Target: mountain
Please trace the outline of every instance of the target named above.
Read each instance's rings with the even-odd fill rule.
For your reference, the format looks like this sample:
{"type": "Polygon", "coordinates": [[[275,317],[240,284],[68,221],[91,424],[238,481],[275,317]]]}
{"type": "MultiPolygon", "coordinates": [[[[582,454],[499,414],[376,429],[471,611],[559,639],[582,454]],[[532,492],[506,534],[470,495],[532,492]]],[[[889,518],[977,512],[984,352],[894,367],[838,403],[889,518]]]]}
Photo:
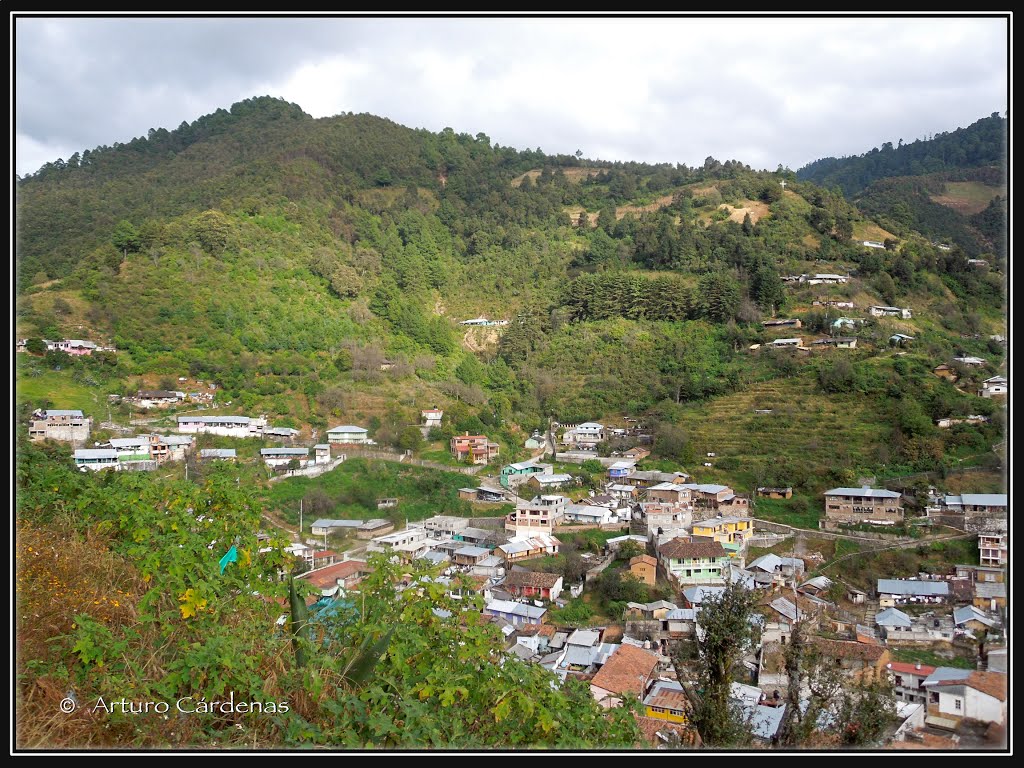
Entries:
{"type": "MultiPolygon", "coordinates": [[[[336,423],[367,423],[380,442],[395,442],[424,406],[445,408],[444,435],[457,431],[485,432],[502,444],[502,457],[524,458],[523,437],[556,421],[644,418],[655,433],[656,458],[688,467],[719,436],[693,426],[706,404],[728,398],[749,401],[790,390],[809,408],[840,400],[842,424],[867,413],[875,426],[852,441],[825,425],[784,433],[786,464],[771,466],[762,450],[738,441],[707,475],[748,488],[767,471],[803,476],[805,492],[886,466],[934,467],[957,459],[962,446],[930,425],[935,417],[993,411],[992,404],[935,379],[928,371],[957,353],[986,355],[991,376],[1004,356],[984,336],[1005,332],[1002,274],[969,266],[965,247],[939,248],[925,226],[892,213],[909,199],[895,186],[890,205],[876,208],[788,173],[755,172],[739,161],[708,158],[701,167],[600,162],[501,147],[486,136],[408,128],[376,116],[348,114],[314,120],[295,105],[267,97],[247,100],[187,124],[46,166],[17,184],[18,337],[87,338],[112,342],[118,353],[75,360],[18,355],[19,403],[82,407],[105,416],[106,396],[164,384],[174,389],[176,377],[216,382],[225,408],[317,430],[336,423]],[[870,304],[910,306],[912,321],[869,320],[856,353],[835,350],[806,357],[749,349],[775,338],[760,322],[775,315],[801,318],[808,338],[830,331],[835,312],[813,302],[828,298],[853,301],[862,317],[870,304]],[[822,273],[854,276],[839,286],[784,283],[783,276],[822,273]],[[916,348],[901,357],[887,343],[894,330],[921,338],[916,348]],[[509,324],[472,329],[458,323],[481,316],[509,324]],[[888,249],[864,248],[863,239],[888,241],[888,249]]],[[[984,208],[970,220],[979,237],[992,238],[998,212],[984,208]]],[[[994,427],[973,427],[979,447],[996,441],[994,427]]],[[[446,444],[435,439],[424,451],[444,455],[446,444]]]]}
{"type": "Polygon", "coordinates": [[[1001,259],[1006,251],[1007,220],[1005,211],[1008,140],[1008,121],[996,113],[967,127],[908,144],[899,143],[895,150],[890,141],[860,156],[817,160],[800,169],[796,176],[830,188],[837,187],[864,212],[902,236],[914,230],[933,239],[957,244],[971,258],[986,253],[1001,259]]]}

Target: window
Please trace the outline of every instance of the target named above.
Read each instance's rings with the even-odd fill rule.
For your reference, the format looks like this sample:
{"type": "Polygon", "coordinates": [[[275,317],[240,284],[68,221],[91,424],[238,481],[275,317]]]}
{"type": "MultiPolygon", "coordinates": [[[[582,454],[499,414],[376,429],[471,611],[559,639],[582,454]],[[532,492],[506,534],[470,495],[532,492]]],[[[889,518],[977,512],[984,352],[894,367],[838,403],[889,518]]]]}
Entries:
{"type": "Polygon", "coordinates": [[[929,702],[936,705],[939,701],[939,696],[938,692],[930,692],[929,697],[929,702]]]}
{"type": "Polygon", "coordinates": [[[955,710],[960,711],[962,707],[962,703],[960,699],[956,699],[955,702],[955,710]]]}
{"type": "Polygon", "coordinates": [[[898,686],[902,686],[903,684],[902,676],[896,674],[895,679],[895,685],[898,686]]]}

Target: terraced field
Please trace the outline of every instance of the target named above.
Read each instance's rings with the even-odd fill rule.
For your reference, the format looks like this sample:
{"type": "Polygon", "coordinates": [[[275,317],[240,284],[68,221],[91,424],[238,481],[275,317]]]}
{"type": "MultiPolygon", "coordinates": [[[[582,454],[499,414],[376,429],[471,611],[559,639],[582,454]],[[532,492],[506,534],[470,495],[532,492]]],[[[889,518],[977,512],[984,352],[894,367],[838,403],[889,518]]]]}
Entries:
{"type": "Polygon", "coordinates": [[[815,385],[809,378],[801,377],[752,384],[742,392],[694,405],[683,414],[680,424],[685,428],[700,463],[708,460],[716,466],[709,468],[698,466],[693,469],[701,482],[723,481],[736,484],[737,490],[748,491],[755,479],[755,469],[760,465],[804,465],[818,477],[811,480],[814,487],[827,485],[832,481],[824,476],[829,470],[873,463],[876,448],[888,435],[889,429],[878,414],[872,411],[869,403],[846,396],[828,396],[815,391],[815,385]],[[756,414],[754,409],[773,409],[771,414],[756,414]],[[704,458],[709,451],[717,454],[713,459],[704,458]]]}

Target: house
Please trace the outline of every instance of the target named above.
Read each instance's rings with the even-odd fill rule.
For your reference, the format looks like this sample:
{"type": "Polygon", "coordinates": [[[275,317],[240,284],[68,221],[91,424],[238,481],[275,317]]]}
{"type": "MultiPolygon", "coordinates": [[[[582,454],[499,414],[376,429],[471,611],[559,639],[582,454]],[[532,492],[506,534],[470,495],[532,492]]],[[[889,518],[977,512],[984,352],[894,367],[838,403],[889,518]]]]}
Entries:
{"type": "Polygon", "coordinates": [[[767,328],[784,327],[792,327],[798,329],[802,327],[802,322],[798,319],[774,319],[772,320],[767,320],[762,322],[762,325],[767,328]]]}
{"type": "Polygon", "coordinates": [[[883,489],[873,489],[865,486],[861,488],[835,488],[824,492],[825,500],[825,527],[837,527],[841,524],[860,523],[871,523],[894,524],[903,520],[903,509],[900,504],[901,494],[883,489]]]}
{"type": "Polygon", "coordinates": [[[485,607],[484,615],[495,616],[508,622],[515,626],[526,624],[538,624],[543,623],[547,609],[528,604],[502,600],[492,600],[485,607]]]}
{"type": "Polygon", "coordinates": [[[621,483],[611,483],[606,488],[607,493],[614,498],[624,501],[631,501],[636,499],[639,495],[639,491],[637,487],[632,485],[621,483]]]}
{"type": "Polygon", "coordinates": [[[615,482],[622,478],[628,477],[631,473],[635,471],[635,467],[636,461],[632,459],[625,459],[613,463],[609,468],[608,474],[610,479],[615,482]]]}
{"type": "Polygon", "coordinates": [[[455,550],[453,554],[453,560],[456,565],[472,566],[477,564],[490,555],[490,550],[485,547],[480,547],[468,545],[455,550]]]}
{"type": "Polygon", "coordinates": [[[66,339],[61,341],[46,341],[44,340],[48,351],[61,351],[73,356],[86,356],[91,355],[93,351],[97,351],[101,349],[98,345],[93,342],[87,340],[71,339],[66,339]]]}
{"type": "Polygon", "coordinates": [[[991,629],[998,629],[1000,625],[998,619],[991,617],[973,605],[958,607],[954,610],[953,617],[955,628],[968,632],[983,631],[991,629]]]}
{"type": "Polygon", "coordinates": [[[159,408],[177,404],[184,398],[184,393],[179,393],[174,391],[158,390],[139,390],[134,399],[137,404],[142,408],[159,408]]]}
{"type": "Polygon", "coordinates": [[[883,249],[886,247],[883,243],[876,241],[865,240],[862,244],[866,247],[883,249]]]}
{"type": "MultiPolygon", "coordinates": [[[[563,516],[563,523],[568,524],[572,523],[576,524],[597,526],[613,523],[613,511],[607,507],[584,504],[567,504],[563,516]]],[[[619,519],[614,516],[614,520],[619,519]]]]}
{"type": "Polygon", "coordinates": [[[646,525],[647,536],[651,540],[661,544],[661,536],[667,536],[671,539],[680,536],[689,536],[687,529],[692,524],[692,512],[689,505],[680,505],[655,502],[643,502],[640,506],[646,525]]]}
{"type": "Polygon", "coordinates": [[[805,568],[803,560],[795,557],[781,557],[772,553],[770,553],[756,559],[746,567],[751,571],[758,571],[772,575],[777,583],[784,583],[786,577],[797,579],[802,576],[805,568]]]}
{"type": "Polygon", "coordinates": [[[853,337],[829,337],[812,342],[813,345],[826,346],[833,346],[837,348],[847,348],[849,349],[856,348],[857,343],[857,339],[853,337]]]}
{"type": "Polygon", "coordinates": [[[567,445],[574,446],[576,450],[596,450],[596,446],[605,439],[605,427],[599,423],[591,422],[585,422],[573,428],[566,430],[562,438],[562,442],[567,445]]]}
{"type": "Polygon", "coordinates": [[[908,308],[904,308],[888,306],[876,306],[869,307],[868,311],[873,316],[877,317],[890,316],[899,317],[903,319],[912,319],[912,310],[908,308]]]}
{"type": "Polygon", "coordinates": [[[621,456],[626,459],[635,461],[639,461],[650,456],[650,450],[638,446],[622,452],[621,456]]]}
{"type": "Polygon", "coordinates": [[[396,554],[404,560],[410,561],[420,556],[430,547],[427,541],[426,530],[421,528],[411,528],[401,531],[397,531],[372,538],[367,546],[367,551],[378,552],[383,552],[396,554]]]}
{"type": "Polygon", "coordinates": [[[756,490],[757,495],[761,497],[776,499],[788,499],[792,497],[793,493],[792,487],[758,487],[756,490]]]}
{"type": "Polygon", "coordinates": [[[1008,395],[1008,379],[1003,376],[995,376],[982,382],[982,386],[978,393],[980,397],[990,398],[995,397],[1004,397],[1008,395]]]}
{"type": "Polygon", "coordinates": [[[733,500],[735,493],[730,487],[716,484],[706,484],[684,483],[681,485],[690,490],[696,506],[714,509],[733,500]]]}
{"type": "Polygon", "coordinates": [[[645,716],[669,722],[683,724],[688,722],[687,714],[690,710],[689,702],[680,683],[669,680],[659,680],[654,682],[643,701],[644,711],[645,716]]]}
{"type": "Polygon", "coordinates": [[[835,331],[845,328],[854,329],[859,324],[863,322],[859,320],[845,317],[841,317],[833,321],[831,325],[832,329],[835,331]]]}
{"type": "Polygon", "coordinates": [[[909,342],[913,341],[915,337],[900,333],[895,333],[889,337],[889,341],[890,345],[903,347],[909,345],[909,342]]]}
{"type": "Polygon", "coordinates": [[[937,376],[944,379],[955,382],[958,378],[956,371],[950,366],[946,364],[941,364],[932,369],[932,372],[937,376]]]}
{"type": "Polygon", "coordinates": [[[555,527],[563,518],[569,499],[560,495],[539,495],[527,502],[519,502],[515,510],[506,516],[505,525],[505,530],[514,533],[523,533],[530,536],[536,533],[552,533],[555,527]]]}
{"type": "Polygon", "coordinates": [[[309,448],[272,447],[260,449],[261,456],[265,463],[269,467],[275,467],[287,465],[294,460],[298,461],[303,466],[308,460],[309,448]]]}
{"type": "Polygon", "coordinates": [[[368,430],[354,425],[340,425],[327,431],[328,443],[355,444],[365,444],[371,442],[368,437],[368,430]]]}
{"type": "Polygon", "coordinates": [[[629,564],[629,571],[640,581],[650,586],[654,586],[656,580],[657,560],[649,555],[643,554],[630,559],[629,564]]]}
{"type": "Polygon", "coordinates": [[[791,347],[795,348],[802,347],[802,338],[798,337],[794,337],[792,338],[781,338],[773,340],[769,345],[774,348],[786,348],[791,347]]]}
{"type": "Polygon", "coordinates": [[[546,534],[541,533],[526,537],[516,537],[509,541],[496,547],[494,553],[508,564],[559,553],[560,543],[558,539],[546,534]]]}
{"type": "Polygon", "coordinates": [[[45,439],[81,444],[88,440],[93,419],[84,416],[81,410],[48,409],[34,412],[29,427],[29,436],[32,441],[37,442],[45,439]]]}
{"type": "Polygon", "coordinates": [[[313,446],[314,454],[314,464],[329,464],[331,460],[331,451],[329,443],[320,443],[313,446]]]}
{"type": "Polygon", "coordinates": [[[716,516],[716,517],[692,523],[691,534],[694,540],[708,539],[720,543],[730,557],[736,557],[745,551],[747,542],[753,535],[753,528],[752,519],[748,518],[716,516]]]}
{"type": "Polygon", "coordinates": [[[759,689],[733,682],[731,686],[731,693],[730,699],[742,712],[742,716],[748,724],[752,735],[755,741],[763,745],[769,745],[777,742],[785,713],[785,705],[774,706],[774,702],[768,703],[758,703],[764,697],[759,689]],[[737,688],[747,689],[757,692],[757,700],[752,701],[750,696],[741,696],[736,694],[737,688]]]}
{"type": "Polygon", "coordinates": [[[876,614],[875,623],[879,628],[881,637],[889,642],[900,642],[900,634],[908,635],[912,633],[913,623],[909,615],[893,607],[889,607],[876,614]]]}
{"type": "Polygon", "coordinates": [[[852,641],[832,640],[815,637],[810,639],[826,664],[834,661],[834,666],[851,677],[861,680],[879,679],[885,674],[886,666],[891,660],[888,649],[881,646],[852,641]]]}
{"type": "Polygon", "coordinates": [[[890,662],[885,666],[894,687],[894,695],[901,701],[918,704],[926,704],[927,692],[923,685],[924,681],[935,672],[937,668],[919,663],[890,662]]]}
{"type": "Polygon", "coordinates": [[[648,488],[646,494],[647,501],[668,504],[681,504],[687,506],[691,504],[692,497],[690,488],[683,484],[669,483],[659,483],[648,488]]]}
{"type": "Polygon", "coordinates": [[[320,518],[313,522],[310,529],[312,534],[317,536],[336,533],[335,532],[341,530],[354,530],[358,528],[363,524],[363,520],[347,520],[325,519],[320,518]]]}
{"type": "Polygon", "coordinates": [[[955,565],[955,575],[957,579],[970,579],[971,583],[978,582],[985,582],[992,583],[1005,581],[1005,572],[1003,568],[994,566],[955,565]]]}
{"type": "Polygon", "coordinates": [[[102,449],[76,449],[74,452],[74,460],[76,467],[97,470],[108,468],[120,469],[118,452],[114,449],[102,449]]]}
{"type": "Polygon", "coordinates": [[[550,465],[538,464],[532,461],[527,461],[510,464],[502,468],[499,482],[502,487],[510,489],[516,488],[520,484],[536,474],[551,474],[554,466],[550,465]]]}
{"type": "Polygon", "coordinates": [[[728,555],[719,541],[700,542],[688,541],[678,537],[663,545],[658,552],[659,560],[666,573],[680,585],[713,584],[724,584],[722,572],[728,560],[728,555]]]}
{"type": "Polygon", "coordinates": [[[963,356],[959,357],[954,357],[953,361],[969,367],[980,367],[988,363],[985,359],[973,356],[963,356]]]}
{"type": "Polygon", "coordinates": [[[975,594],[973,602],[974,606],[984,610],[988,610],[993,612],[1006,607],[1006,584],[1002,582],[996,582],[992,583],[984,582],[977,582],[975,585],[975,594]]]}
{"type": "Polygon", "coordinates": [[[452,437],[450,443],[450,450],[452,455],[457,461],[483,465],[489,463],[498,456],[500,447],[497,443],[488,440],[486,435],[470,435],[466,431],[464,435],[452,437]]]}
{"type": "Polygon", "coordinates": [[[940,667],[922,683],[928,694],[926,724],[950,730],[955,730],[964,718],[985,722],[1002,724],[1006,723],[1006,707],[1008,683],[1007,675],[998,672],[971,670],[962,670],[940,667]]]}
{"type": "Polygon", "coordinates": [[[683,589],[682,593],[684,605],[683,607],[693,609],[699,609],[704,603],[713,598],[717,599],[725,590],[725,586],[693,586],[683,589]]]}
{"type": "Polygon", "coordinates": [[[1005,532],[979,533],[978,538],[979,557],[981,566],[1005,566],[1008,561],[1008,538],[1005,532]]]}
{"type": "Polygon", "coordinates": [[[353,589],[359,584],[366,575],[373,572],[373,568],[368,566],[366,562],[358,560],[346,560],[315,569],[303,574],[297,578],[308,582],[320,590],[323,597],[336,597],[344,595],[346,591],[353,589]]]}
{"type": "Polygon", "coordinates": [[[423,421],[423,426],[427,428],[437,427],[440,428],[442,423],[443,414],[443,410],[434,408],[421,411],[421,417],[423,421]]]}
{"type": "Polygon", "coordinates": [[[943,500],[945,506],[951,511],[971,515],[1006,517],[1008,498],[1006,494],[962,494],[958,496],[946,495],[943,500]]]}
{"type": "Polygon", "coordinates": [[[909,603],[942,603],[946,601],[950,593],[949,582],[938,580],[892,579],[877,579],[877,592],[880,604],[882,608],[909,603]]]}
{"type": "Polygon", "coordinates": [[[391,520],[377,518],[364,521],[356,530],[356,534],[357,538],[366,540],[375,538],[394,531],[395,525],[391,520]]]}
{"type": "Polygon", "coordinates": [[[639,488],[644,489],[656,484],[665,482],[674,483],[685,483],[689,481],[689,476],[682,472],[672,473],[651,470],[649,471],[635,471],[624,478],[620,479],[621,483],[632,485],[639,488]]]}
{"type": "Polygon", "coordinates": [[[825,284],[844,284],[849,280],[848,276],[833,274],[815,274],[804,277],[800,282],[805,282],[810,285],[825,284]]]}
{"type": "Polygon", "coordinates": [[[622,644],[615,651],[590,682],[590,690],[596,701],[604,708],[621,707],[626,697],[641,698],[659,663],[657,655],[628,644],[622,644]]]}
{"type": "Polygon", "coordinates": [[[456,538],[456,534],[467,528],[469,524],[469,519],[460,517],[436,515],[417,524],[425,529],[430,537],[435,539],[450,538],[456,538]]]}
{"type": "Polygon", "coordinates": [[[572,483],[574,478],[570,475],[561,473],[555,474],[540,473],[533,474],[526,480],[525,485],[530,487],[535,492],[549,492],[572,483]]]}
{"type": "Polygon", "coordinates": [[[212,434],[224,436],[244,438],[260,436],[266,424],[265,419],[253,419],[243,416],[177,416],[177,431],[186,434],[212,434]]]}
{"type": "Polygon", "coordinates": [[[799,585],[797,589],[798,593],[814,597],[818,597],[828,592],[832,586],[834,582],[826,576],[816,576],[799,585]]]}
{"type": "Polygon", "coordinates": [[[557,574],[528,571],[513,570],[508,572],[501,586],[508,592],[516,597],[529,598],[538,598],[553,601],[557,599],[563,588],[563,577],[557,574]]]}
{"type": "Polygon", "coordinates": [[[646,547],[648,540],[646,537],[632,534],[610,538],[605,542],[606,551],[611,552],[618,552],[622,544],[628,541],[634,541],[642,547],[646,547]]]}
{"type": "Polygon", "coordinates": [[[301,431],[297,429],[288,427],[265,427],[263,431],[263,435],[265,438],[269,437],[273,438],[291,440],[295,438],[301,431]]]}
{"type": "Polygon", "coordinates": [[[524,442],[524,447],[528,450],[536,450],[542,448],[545,444],[544,438],[539,433],[535,433],[524,442]]]}
{"type": "Polygon", "coordinates": [[[220,449],[211,448],[200,450],[200,460],[237,460],[236,449],[220,449]]]}

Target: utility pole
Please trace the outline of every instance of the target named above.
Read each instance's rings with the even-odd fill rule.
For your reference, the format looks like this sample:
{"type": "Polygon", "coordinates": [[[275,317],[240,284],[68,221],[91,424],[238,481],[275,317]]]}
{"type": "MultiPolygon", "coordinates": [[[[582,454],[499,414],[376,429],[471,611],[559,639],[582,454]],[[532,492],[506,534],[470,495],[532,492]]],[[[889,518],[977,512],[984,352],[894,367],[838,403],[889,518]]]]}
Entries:
{"type": "Polygon", "coordinates": [[[303,501],[300,497],[300,502],[299,539],[301,543],[301,539],[303,530],[303,501]]]}

